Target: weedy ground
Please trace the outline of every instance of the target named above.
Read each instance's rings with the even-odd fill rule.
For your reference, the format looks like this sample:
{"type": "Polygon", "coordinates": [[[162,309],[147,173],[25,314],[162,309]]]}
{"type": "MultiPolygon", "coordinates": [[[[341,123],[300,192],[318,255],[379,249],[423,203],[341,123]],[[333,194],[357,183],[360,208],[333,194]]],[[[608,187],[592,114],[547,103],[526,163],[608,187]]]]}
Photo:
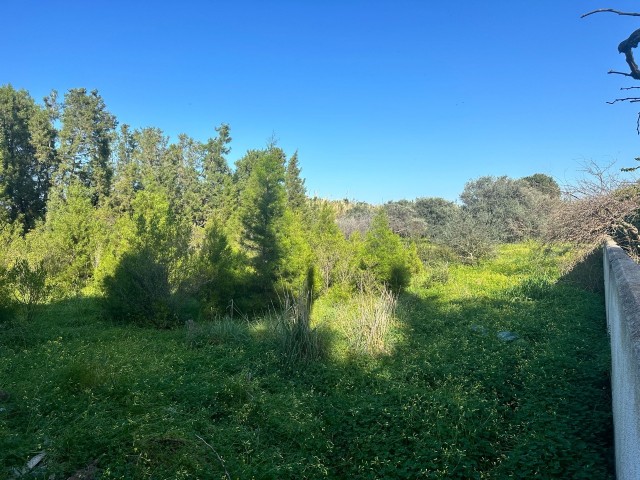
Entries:
{"type": "Polygon", "coordinates": [[[301,479],[306,478],[397,479],[612,478],[609,355],[602,294],[581,288],[562,267],[572,256],[566,251],[526,244],[503,247],[497,258],[474,267],[457,265],[447,267],[446,275],[414,287],[390,304],[368,306],[354,297],[328,294],[316,302],[308,332],[319,350],[308,359],[287,355],[278,318],[224,319],[209,323],[189,323],[182,329],[166,331],[116,325],[102,320],[96,299],[86,298],[42,306],[29,320],[18,319],[0,325],[0,478],[16,477],[31,457],[44,450],[46,458],[21,478],[66,478],[84,468],[95,478],[301,479]],[[504,330],[516,334],[519,339],[505,343],[497,337],[504,330]],[[372,330],[366,335],[353,329],[353,323],[372,330]]]}

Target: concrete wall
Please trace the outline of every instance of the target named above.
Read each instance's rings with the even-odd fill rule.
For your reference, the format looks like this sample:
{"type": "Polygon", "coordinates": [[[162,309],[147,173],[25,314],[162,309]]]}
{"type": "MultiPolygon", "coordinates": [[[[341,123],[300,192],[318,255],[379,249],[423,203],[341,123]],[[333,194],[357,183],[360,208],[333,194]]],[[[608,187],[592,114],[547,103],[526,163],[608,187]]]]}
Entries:
{"type": "Polygon", "coordinates": [[[612,400],[617,478],[621,480],[640,480],[640,266],[634,262],[614,242],[608,242],[604,247],[604,266],[607,321],[611,343],[612,367],[612,400]]]}

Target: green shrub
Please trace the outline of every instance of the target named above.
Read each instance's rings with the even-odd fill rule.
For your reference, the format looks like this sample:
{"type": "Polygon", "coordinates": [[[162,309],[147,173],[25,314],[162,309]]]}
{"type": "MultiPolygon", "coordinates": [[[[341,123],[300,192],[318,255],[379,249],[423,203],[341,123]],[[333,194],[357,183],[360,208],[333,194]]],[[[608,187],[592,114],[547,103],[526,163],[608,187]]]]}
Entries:
{"type": "Polygon", "coordinates": [[[146,248],[138,252],[131,252],[124,255],[116,268],[113,276],[106,277],[103,284],[104,292],[104,305],[107,315],[114,320],[129,323],[167,328],[175,324],[178,319],[175,303],[172,299],[167,266],[155,260],[151,251],[146,248]]]}
{"type": "Polygon", "coordinates": [[[8,273],[5,269],[0,267],[0,324],[10,322],[14,317],[14,306],[11,300],[9,284],[8,273]]]}
{"type": "Polygon", "coordinates": [[[400,237],[393,233],[384,210],[380,210],[373,219],[371,228],[367,233],[361,246],[360,264],[362,269],[371,272],[380,285],[385,285],[394,292],[399,293],[409,285],[411,278],[412,259],[410,253],[402,244],[400,237]]]}
{"type": "Polygon", "coordinates": [[[46,269],[42,261],[32,267],[26,259],[19,259],[8,272],[8,280],[14,297],[22,308],[25,316],[27,320],[31,320],[35,312],[36,306],[42,303],[47,297],[49,290],[48,286],[46,285],[47,273],[46,269]]]}

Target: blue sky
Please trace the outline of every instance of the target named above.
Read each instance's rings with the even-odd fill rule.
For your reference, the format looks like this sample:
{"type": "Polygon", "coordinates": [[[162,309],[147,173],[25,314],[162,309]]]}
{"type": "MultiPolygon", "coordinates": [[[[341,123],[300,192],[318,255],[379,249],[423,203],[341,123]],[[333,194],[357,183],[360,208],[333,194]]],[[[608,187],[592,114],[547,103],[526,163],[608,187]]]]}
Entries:
{"type": "Polygon", "coordinates": [[[640,19],[604,13],[580,20],[580,14],[600,7],[640,12],[638,2],[524,0],[472,1],[335,1],[198,1],[162,2],[5,0],[2,5],[4,46],[0,83],[27,89],[38,102],[53,88],[62,93],[75,86],[99,90],[112,114],[133,127],[158,126],[174,139],[182,131],[202,141],[215,134],[214,127],[223,122],[230,124],[233,140],[230,161],[234,161],[250,148],[261,148],[274,133],[289,155],[297,149],[309,193],[328,198],[351,198],[375,203],[435,195],[455,201],[467,181],[485,175],[506,175],[516,178],[539,172],[551,175],[561,184],[573,181],[585,160],[629,166],[640,152],[635,126],[638,105],[604,103],[623,94],[617,89],[634,83],[620,76],[605,74],[610,69],[626,71],[623,55],[618,54],[616,45],[640,25],[640,19]]]}

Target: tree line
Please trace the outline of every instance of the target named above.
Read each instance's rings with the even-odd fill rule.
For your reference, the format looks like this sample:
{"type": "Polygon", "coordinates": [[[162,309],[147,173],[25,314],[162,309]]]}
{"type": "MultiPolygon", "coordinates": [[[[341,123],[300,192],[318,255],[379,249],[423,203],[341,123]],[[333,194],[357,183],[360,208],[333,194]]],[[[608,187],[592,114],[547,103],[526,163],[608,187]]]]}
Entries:
{"type": "Polygon", "coordinates": [[[83,294],[96,295],[104,299],[105,312],[114,319],[168,326],[187,317],[271,309],[284,294],[308,289],[316,296],[333,289],[385,288],[398,293],[422,273],[432,245],[439,245],[464,261],[475,262],[489,253],[496,244],[540,236],[560,191],[555,181],[542,173],[516,180],[505,177],[482,177],[467,184],[458,204],[434,197],[399,201],[376,206],[350,201],[331,201],[308,197],[297,154],[288,155],[274,142],[246,152],[232,167],[228,161],[232,141],[230,126],[221,123],[211,138],[200,142],[183,133],[173,142],[157,127],[134,128],[118,122],[96,90],[71,89],[60,98],[54,91],[40,105],[27,92],[8,85],[0,87],[0,269],[5,299],[18,296],[25,304],[83,294]]]}

